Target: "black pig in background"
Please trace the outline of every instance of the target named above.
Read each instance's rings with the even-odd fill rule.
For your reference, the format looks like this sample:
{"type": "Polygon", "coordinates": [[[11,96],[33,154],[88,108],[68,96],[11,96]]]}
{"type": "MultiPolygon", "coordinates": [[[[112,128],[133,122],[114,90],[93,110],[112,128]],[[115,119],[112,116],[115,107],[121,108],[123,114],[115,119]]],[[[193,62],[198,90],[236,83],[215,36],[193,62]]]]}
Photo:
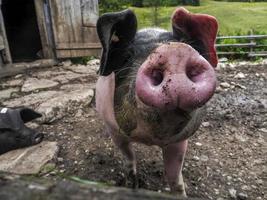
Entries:
{"type": "Polygon", "coordinates": [[[107,13],[100,17],[97,23],[97,30],[103,49],[99,73],[100,75],[96,87],[96,108],[114,142],[126,157],[129,164],[134,186],[137,187],[136,170],[136,158],[131,143],[138,142],[150,145],[157,145],[162,148],[165,172],[171,192],[180,196],[186,196],[182,173],[182,166],[187,147],[187,140],[198,128],[205,113],[205,103],[213,96],[216,85],[216,78],[214,69],[217,64],[217,57],[214,45],[218,27],[216,19],[212,16],[201,14],[192,14],[183,8],[178,8],[174,13],[171,19],[172,27],[172,32],[157,28],[149,28],[137,31],[137,20],[135,14],[130,10],[113,13],[107,13]]]}
{"type": "Polygon", "coordinates": [[[42,115],[29,108],[0,108],[0,154],[2,154],[6,152],[11,150],[29,146],[37,144],[41,142],[43,138],[43,134],[39,133],[32,129],[28,127],[24,124],[42,116],[42,115]]]}

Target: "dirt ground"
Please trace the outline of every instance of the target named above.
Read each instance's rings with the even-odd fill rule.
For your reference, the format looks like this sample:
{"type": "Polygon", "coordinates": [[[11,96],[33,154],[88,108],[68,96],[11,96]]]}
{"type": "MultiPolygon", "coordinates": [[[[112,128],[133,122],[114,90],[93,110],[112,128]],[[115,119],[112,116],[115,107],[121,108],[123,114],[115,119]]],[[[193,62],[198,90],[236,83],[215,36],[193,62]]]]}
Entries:
{"type": "MultiPolygon", "coordinates": [[[[193,137],[189,139],[189,145],[183,171],[188,196],[219,200],[228,199],[244,199],[259,200],[267,199],[267,190],[266,186],[267,154],[266,148],[267,128],[267,66],[261,65],[249,66],[245,65],[235,66],[231,65],[217,70],[219,86],[216,93],[208,105],[208,113],[201,127],[193,137]]],[[[129,187],[129,182],[125,181],[123,158],[120,152],[113,144],[110,138],[103,134],[103,126],[94,109],[94,102],[90,105],[79,110],[75,107],[61,119],[50,124],[43,124],[38,128],[45,133],[45,140],[55,141],[59,143],[60,150],[56,163],[56,168],[60,174],[77,176],[84,179],[103,182],[113,185],[129,187]]],[[[161,149],[155,146],[149,147],[139,144],[134,145],[137,154],[139,187],[166,193],[169,190],[164,179],[161,149]]],[[[43,176],[56,176],[56,173],[50,173],[43,176]]],[[[87,85],[88,81],[83,79],[83,83],[87,85]]]]}

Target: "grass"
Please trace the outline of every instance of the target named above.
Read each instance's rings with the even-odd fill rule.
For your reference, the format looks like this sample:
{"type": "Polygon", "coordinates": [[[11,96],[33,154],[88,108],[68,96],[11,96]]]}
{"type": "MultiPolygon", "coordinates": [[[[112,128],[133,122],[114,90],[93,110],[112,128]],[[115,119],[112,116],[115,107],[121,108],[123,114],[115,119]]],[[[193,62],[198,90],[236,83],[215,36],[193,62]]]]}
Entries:
{"type": "MultiPolygon", "coordinates": [[[[226,2],[206,0],[201,0],[201,6],[197,7],[189,6],[184,6],[185,8],[194,13],[203,13],[212,15],[216,17],[219,23],[219,35],[227,35],[248,34],[250,30],[252,30],[259,34],[259,33],[263,33],[267,34],[267,3],[265,2],[250,3],[230,2],[226,2]]],[[[150,27],[153,26],[153,8],[137,8],[133,7],[138,19],[138,28],[150,27]]],[[[161,7],[158,15],[160,27],[170,30],[171,26],[170,21],[170,17],[172,13],[175,9],[175,7],[161,7]]]]}

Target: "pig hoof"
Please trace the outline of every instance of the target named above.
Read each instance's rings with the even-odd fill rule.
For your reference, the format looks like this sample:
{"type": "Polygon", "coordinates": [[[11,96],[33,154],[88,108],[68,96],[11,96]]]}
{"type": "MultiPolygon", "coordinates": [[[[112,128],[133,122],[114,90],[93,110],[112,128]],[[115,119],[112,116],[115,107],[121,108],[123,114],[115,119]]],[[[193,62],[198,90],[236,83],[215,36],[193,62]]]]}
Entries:
{"type": "Polygon", "coordinates": [[[181,198],[186,198],[187,197],[184,187],[184,185],[178,185],[180,186],[176,186],[178,187],[173,191],[171,193],[179,197],[179,198],[183,197],[181,198]]]}
{"type": "Polygon", "coordinates": [[[182,192],[178,192],[177,195],[178,197],[187,198],[187,196],[185,191],[180,191],[182,192]]]}
{"type": "Polygon", "coordinates": [[[139,187],[137,174],[136,169],[134,164],[130,162],[131,163],[127,163],[126,166],[126,185],[132,188],[133,189],[137,189],[139,187]]]}
{"type": "Polygon", "coordinates": [[[133,172],[135,171],[131,170],[129,174],[129,178],[131,179],[132,183],[132,188],[134,189],[138,189],[138,187],[139,187],[137,174],[133,172]]]}

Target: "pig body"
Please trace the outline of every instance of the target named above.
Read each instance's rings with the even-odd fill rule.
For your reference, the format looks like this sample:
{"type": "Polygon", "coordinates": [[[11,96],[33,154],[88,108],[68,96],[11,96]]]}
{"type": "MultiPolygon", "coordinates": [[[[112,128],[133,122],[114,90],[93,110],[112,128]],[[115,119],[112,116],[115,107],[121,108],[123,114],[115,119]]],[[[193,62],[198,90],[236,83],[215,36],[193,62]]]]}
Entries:
{"type": "Polygon", "coordinates": [[[127,158],[133,178],[134,186],[137,186],[136,171],[136,158],[131,146],[131,142],[138,142],[150,145],[159,145],[162,149],[166,176],[172,192],[182,196],[186,195],[181,171],[187,146],[187,140],[198,128],[205,113],[205,104],[211,97],[215,91],[216,80],[213,68],[217,63],[214,42],[217,31],[217,21],[210,16],[189,14],[185,9],[181,8],[176,10],[172,18],[173,32],[169,32],[156,28],[144,29],[136,33],[136,17],[130,10],[105,15],[99,19],[97,27],[99,36],[103,47],[103,52],[101,60],[100,75],[96,87],[96,104],[98,112],[104,121],[107,130],[116,144],[127,158]],[[212,38],[206,38],[206,33],[212,38]],[[202,30],[207,32],[201,35],[202,30]]]}

